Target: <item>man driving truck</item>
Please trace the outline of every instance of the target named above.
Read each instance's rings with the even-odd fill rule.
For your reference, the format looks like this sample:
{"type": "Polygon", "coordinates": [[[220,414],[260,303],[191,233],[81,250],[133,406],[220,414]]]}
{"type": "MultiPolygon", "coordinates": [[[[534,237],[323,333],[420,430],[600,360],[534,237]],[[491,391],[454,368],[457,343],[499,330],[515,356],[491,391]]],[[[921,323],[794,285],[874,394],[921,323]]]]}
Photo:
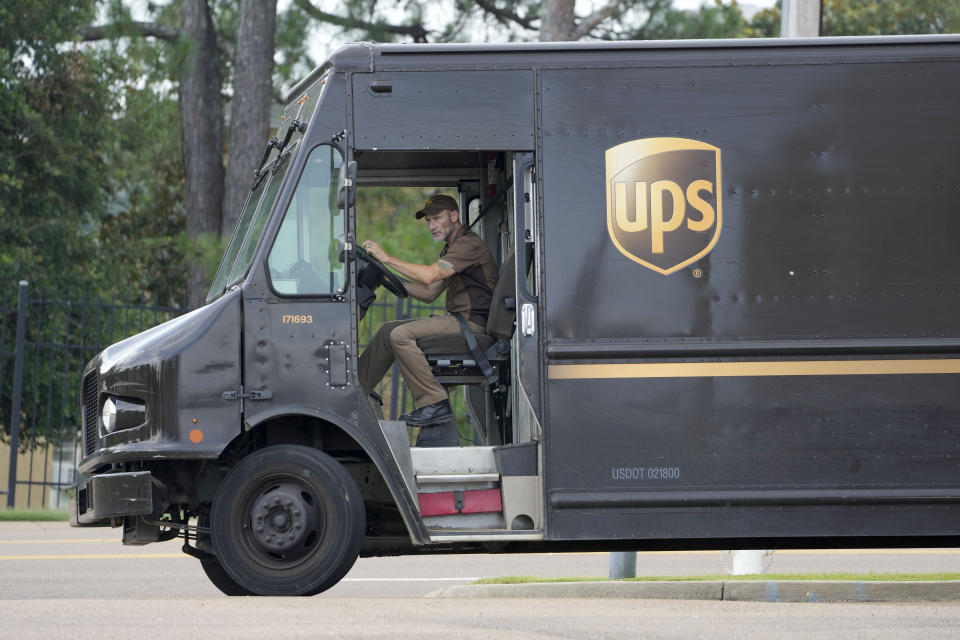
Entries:
{"type": "Polygon", "coordinates": [[[366,240],[362,246],[372,256],[410,280],[403,283],[409,295],[420,301],[431,303],[446,289],[446,310],[451,315],[386,322],[379,329],[359,359],[358,373],[362,387],[369,395],[396,359],[402,375],[413,396],[417,410],[399,417],[409,425],[422,427],[440,424],[452,418],[453,414],[445,390],[432,374],[424,353],[417,345],[417,340],[428,336],[461,333],[460,322],[451,314],[461,314],[475,334],[484,334],[498,272],[492,256],[481,238],[461,224],[457,200],[447,195],[432,195],[416,214],[416,219],[424,219],[435,242],[446,243],[437,261],[429,265],[410,263],[390,255],[374,240],[366,240]]]}

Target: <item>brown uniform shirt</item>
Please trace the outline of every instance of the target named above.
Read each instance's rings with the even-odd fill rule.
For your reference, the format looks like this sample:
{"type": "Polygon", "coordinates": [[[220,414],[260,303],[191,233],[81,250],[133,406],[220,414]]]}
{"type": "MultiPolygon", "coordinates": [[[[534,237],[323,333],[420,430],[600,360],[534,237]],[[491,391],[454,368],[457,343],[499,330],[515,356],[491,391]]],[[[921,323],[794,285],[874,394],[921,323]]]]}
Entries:
{"type": "Polygon", "coordinates": [[[451,242],[447,244],[441,253],[440,258],[451,265],[457,273],[446,280],[446,309],[451,314],[460,313],[468,320],[485,327],[491,306],[493,290],[497,283],[498,275],[497,268],[489,251],[480,236],[462,226],[451,242]]]}

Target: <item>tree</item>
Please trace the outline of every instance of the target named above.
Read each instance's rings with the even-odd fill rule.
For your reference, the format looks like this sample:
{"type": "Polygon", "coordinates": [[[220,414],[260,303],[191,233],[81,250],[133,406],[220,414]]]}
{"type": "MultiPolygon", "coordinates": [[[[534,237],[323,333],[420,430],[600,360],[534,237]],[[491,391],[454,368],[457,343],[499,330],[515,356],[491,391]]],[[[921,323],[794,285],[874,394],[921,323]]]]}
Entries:
{"type": "Polygon", "coordinates": [[[923,34],[951,33],[960,31],[960,4],[954,1],[934,0],[823,0],[823,35],[839,36],[846,35],[923,34]]]}
{"type": "MultiPolygon", "coordinates": [[[[186,232],[192,238],[219,234],[223,208],[224,177],[222,133],[223,125],[221,94],[222,86],[219,52],[212,18],[207,0],[184,0],[181,11],[181,30],[179,36],[189,44],[188,55],[181,65],[179,81],[179,101],[181,116],[181,148],[185,178],[186,232]]],[[[187,279],[187,305],[192,308],[202,304],[208,278],[201,262],[190,261],[187,279]]]]}
{"type": "Polygon", "coordinates": [[[96,255],[93,237],[83,231],[99,224],[104,182],[103,157],[98,151],[106,138],[110,97],[103,66],[73,46],[61,47],[57,44],[93,13],[92,1],[67,6],[35,0],[0,5],[0,248],[0,281],[10,286],[23,277],[44,288],[69,290],[89,279],[96,255]]]}
{"type": "MultiPolygon", "coordinates": [[[[241,0],[239,11],[239,35],[226,36],[218,32],[209,0],[182,0],[179,5],[179,26],[170,25],[170,11],[159,10],[157,22],[133,21],[122,3],[112,4],[113,23],[90,26],[77,31],[83,41],[97,41],[111,38],[135,36],[159,39],[175,47],[184,182],[185,228],[187,236],[198,247],[213,245],[210,238],[226,236],[232,231],[267,132],[271,102],[276,0],[241,0]],[[227,167],[224,166],[223,69],[232,49],[234,77],[227,167]]],[[[187,304],[190,308],[202,305],[211,271],[201,255],[187,264],[187,304]]],[[[224,2],[220,12],[229,17],[231,5],[224,2]]]]}
{"type": "Polygon", "coordinates": [[[243,0],[241,4],[240,19],[235,56],[228,153],[228,160],[224,194],[223,219],[220,225],[221,236],[231,232],[235,226],[254,172],[260,159],[259,153],[267,136],[273,85],[272,79],[275,40],[276,0],[243,0]]]}

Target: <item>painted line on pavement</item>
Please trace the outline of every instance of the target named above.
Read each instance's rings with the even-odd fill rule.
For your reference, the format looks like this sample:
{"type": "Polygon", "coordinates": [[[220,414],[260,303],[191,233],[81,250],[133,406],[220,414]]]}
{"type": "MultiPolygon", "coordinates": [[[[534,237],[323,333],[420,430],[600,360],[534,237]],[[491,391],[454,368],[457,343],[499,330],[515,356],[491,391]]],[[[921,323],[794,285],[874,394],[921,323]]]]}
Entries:
{"type": "MultiPolygon", "coordinates": [[[[960,554],[960,548],[912,548],[908,549],[886,548],[879,549],[773,549],[777,554],[786,555],[880,555],[943,554],[951,555],[960,554]]],[[[718,549],[715,550],[636,551],[643,556],[671,555],[712,555],[720,553],[725,553],[728,549],[718,549]]],[[[574,556],[581,555],[607,555],[611,552],[598,552],[560,552],[526,553],[511,554],[514,557],[574,556]]]]}
{"type": "Polygon", "coordinates": [[[0,540],[0,545],[5,544],[66,544],[89,543],[106,543],[121,542],[120,538],[112,538],[110,539],[62,539],[40,540],[0,540]]]}
{"type": "Polygon", "coordinates": [[[159,559],[182,558],[188,558],[192,557],[182,553],[176,554],[163,554],[159,553],[155,554],[133,553],[129,554],[99,554],[77,555],[12,555],[0,556],[0,561],[19,560],[78,560],[101,559],[159,559]]]}

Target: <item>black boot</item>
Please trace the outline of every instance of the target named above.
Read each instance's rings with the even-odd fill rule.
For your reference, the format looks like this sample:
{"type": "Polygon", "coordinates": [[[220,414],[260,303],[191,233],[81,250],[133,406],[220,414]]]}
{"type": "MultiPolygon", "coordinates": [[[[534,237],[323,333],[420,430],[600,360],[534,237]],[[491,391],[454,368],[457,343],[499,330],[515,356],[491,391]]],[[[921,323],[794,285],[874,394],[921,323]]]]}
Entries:
{"type": "Polygon", "coordinates": [[[448,400],[444,400],[424,406],[408,414],[401,415],[399,419],[411,426],[428,426],[441,423],[450,419],[453,417],[452,410],[448,400]]]}

